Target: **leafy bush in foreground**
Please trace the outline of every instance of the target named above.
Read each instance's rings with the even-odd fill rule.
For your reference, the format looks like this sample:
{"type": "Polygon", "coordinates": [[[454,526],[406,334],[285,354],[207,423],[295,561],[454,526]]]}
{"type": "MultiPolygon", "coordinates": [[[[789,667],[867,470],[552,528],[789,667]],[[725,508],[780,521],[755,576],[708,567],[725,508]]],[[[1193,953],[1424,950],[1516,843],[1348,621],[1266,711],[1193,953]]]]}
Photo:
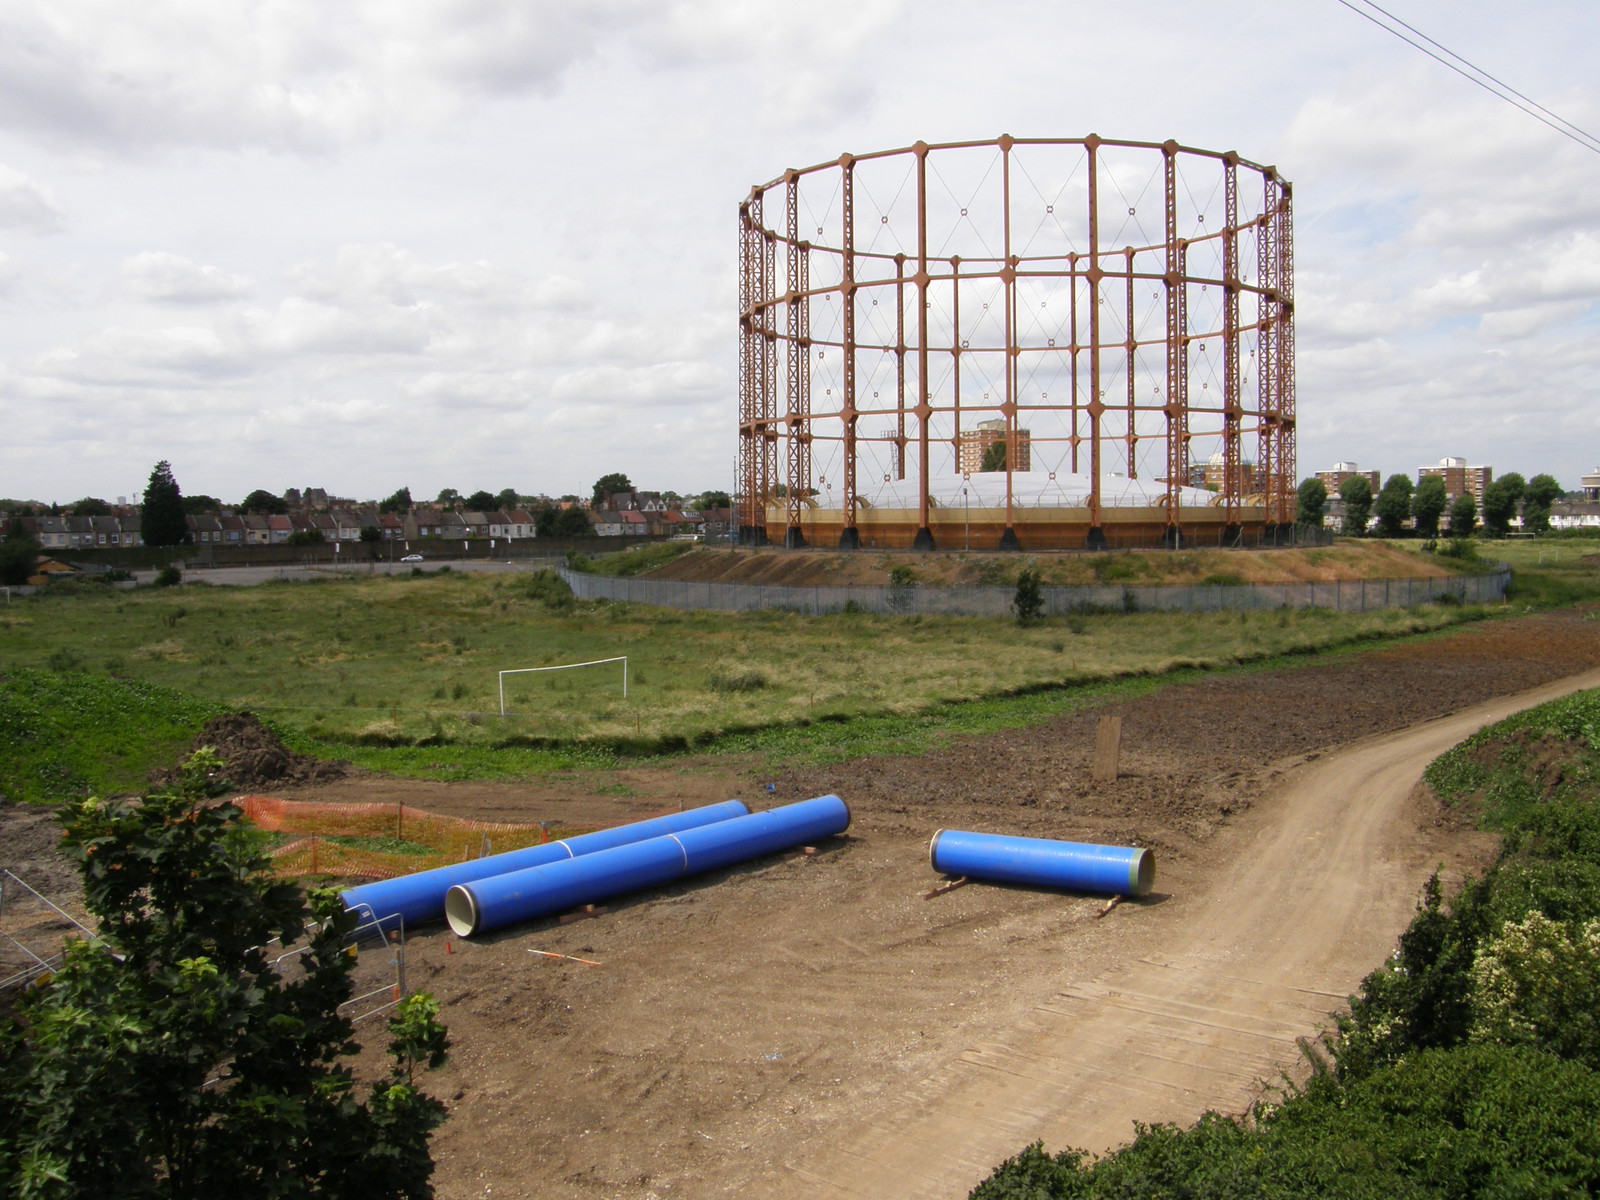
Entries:
{"type": "Polygon", "coordinates": [[[272,880],[259,845],[241,835],[239,807],[206,803],[207,777],[221,762],[213,752],[194,754],[179,786],[135,802],[87,800],[68,812],[65,843],[81,865],[86,906],[99,924],[96,939],[69,945],[64,964],[45,985],[28,993],[0,1027],[0,1193],[32,1197],[83,1197],[382,1198],[430,1196],[429,1133],[444,1119],[444,1105],[415,1088],[415,1073],[442,1062],[448,1045],[433,998],[421,992],[402,1001],[390,1023],[392,1069],[361,1096],[343,1059],[354,1051],[352,1023],[338,1011],[351,992],[345,940],[355,921],[331,890],[313,896],[310,909],[298,887],[272,880]],[[283,966],[278,956],[293,946],[300,954],[283,966]]]}
{"type": "Polygon", "coordinates": [[[974,1200],[1074,1200],[1103,1197],[1272,1198],[1328,1197],[1385,1200],[1426,1197],[1586,1195],[1600,1188],[1600,1075],[1540,1050],[1485,1044],[1454,1051],[1423,1051],[1356,1084],[1341,1087],[1327,1080],[1278,1108],[1263,1108],[1251,1124],[1209,1113],[1187,1131],[1169,1125],[1142,1127],[1131,1146],[1089,1165],[1076,1150],[1051,1158],[1036,1144],[1009,1161],[970,1194],[974,1200]]]}

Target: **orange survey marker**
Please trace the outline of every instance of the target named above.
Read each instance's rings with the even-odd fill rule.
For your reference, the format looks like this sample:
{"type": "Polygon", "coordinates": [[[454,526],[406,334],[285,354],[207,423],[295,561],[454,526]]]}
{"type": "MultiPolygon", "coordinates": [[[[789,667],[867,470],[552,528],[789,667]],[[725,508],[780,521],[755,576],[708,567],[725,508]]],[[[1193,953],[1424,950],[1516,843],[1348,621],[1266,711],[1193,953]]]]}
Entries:
{"type": "Polygon", "coordinates": [[[599,966],[604,964],[594,960],[590,960],[573,956],[540,950],[530,949],[526,952],[549,958],[571,961],[589,965],[599,966]]]}

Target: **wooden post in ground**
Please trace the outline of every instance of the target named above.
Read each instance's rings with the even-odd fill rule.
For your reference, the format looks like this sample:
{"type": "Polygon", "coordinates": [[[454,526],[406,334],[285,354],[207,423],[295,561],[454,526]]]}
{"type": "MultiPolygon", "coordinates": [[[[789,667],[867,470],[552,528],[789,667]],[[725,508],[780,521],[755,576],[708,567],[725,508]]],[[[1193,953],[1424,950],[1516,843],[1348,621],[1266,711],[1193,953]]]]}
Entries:
{"type": "Polygon", "coordinates": [[[1093,781],[1102,783],[1114,781],[1119,775],[1121,728],[1121,716],[1103,715],[1099,718],[1091,767],[1093,781]]]}

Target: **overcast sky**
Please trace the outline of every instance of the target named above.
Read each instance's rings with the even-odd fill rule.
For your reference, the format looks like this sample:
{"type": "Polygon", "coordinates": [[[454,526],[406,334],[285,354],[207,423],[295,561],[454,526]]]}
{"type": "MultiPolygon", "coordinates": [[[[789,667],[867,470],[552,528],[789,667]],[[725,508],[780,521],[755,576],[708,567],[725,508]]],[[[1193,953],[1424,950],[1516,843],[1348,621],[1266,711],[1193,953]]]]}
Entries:
{"type": "MultiPolygon", "coordinates": [[[[1328,0],[953,3],[946,0],[222,0],[0,0],[0,496],[53,501],[138,495],[157,459],[169,459],[183,491],[236,501],[253,489],[319,486],[360,500],[408,486],[419,500],[444,488],[586,493],[598,475],[623,470],[642,488],[732,488],[736,439],[736,212],[749,188],[792,167],[926,139],[1100,136],[1182,142],[1273,164],[1295,185],[1300,475],[1349,459],[1389,475],[1452,455],[1529,475],[1548,470],[1570,489],[1600,458],[1600,160],[1328,0]]],[[[1391,0],[1389,9],[1580,126],[1600,130],[1600,7],[1591,0],[1391,0]]]]}

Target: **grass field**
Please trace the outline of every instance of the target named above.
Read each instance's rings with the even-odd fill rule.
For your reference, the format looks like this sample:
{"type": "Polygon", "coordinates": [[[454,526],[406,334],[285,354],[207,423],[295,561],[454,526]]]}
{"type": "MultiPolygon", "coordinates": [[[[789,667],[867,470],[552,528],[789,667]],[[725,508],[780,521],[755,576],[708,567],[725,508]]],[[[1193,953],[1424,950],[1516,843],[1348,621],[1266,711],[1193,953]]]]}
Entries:
{"type": "Polygon", "coordinates": [[[993,619],[679,612],[621,604],[574,604],[548,573],[503,577],[440,574],[423,577],[374,577],[235,589],[189,584],[178,588],[106,594],[94,589],[12,603],[0,616],[6,664],[119,677],[165,686],[214,704],[255,710],[305,745],[406,771],[452,771],[453,751],[496,748],[528,751],[521,770],[623,754],[669,751],[733,737],[864,717],[896,721],[954,704],[1192,668],[1219,667],[1443,627],[1472,614],[1441,607],[1359,614],[1315,610],[1222,614],[1125,614],[1075,617],[1026,627],[993,619]],[[506,716],[499,715],[497,671],[620,656],[629,658],[629,696],[622,700],[620,666],[509,677],[506,716]]]}
{"type": "Polygon", "coordinates": [[[1509,563],[1515,572],[1508,598],[1514,603],[1539,608],[1552,607],[1600,599],[1600,538],[1556,537],[1552,538],[1518,539],[1489,543],[1479,550],[1484,556],[1509,563]]]}

